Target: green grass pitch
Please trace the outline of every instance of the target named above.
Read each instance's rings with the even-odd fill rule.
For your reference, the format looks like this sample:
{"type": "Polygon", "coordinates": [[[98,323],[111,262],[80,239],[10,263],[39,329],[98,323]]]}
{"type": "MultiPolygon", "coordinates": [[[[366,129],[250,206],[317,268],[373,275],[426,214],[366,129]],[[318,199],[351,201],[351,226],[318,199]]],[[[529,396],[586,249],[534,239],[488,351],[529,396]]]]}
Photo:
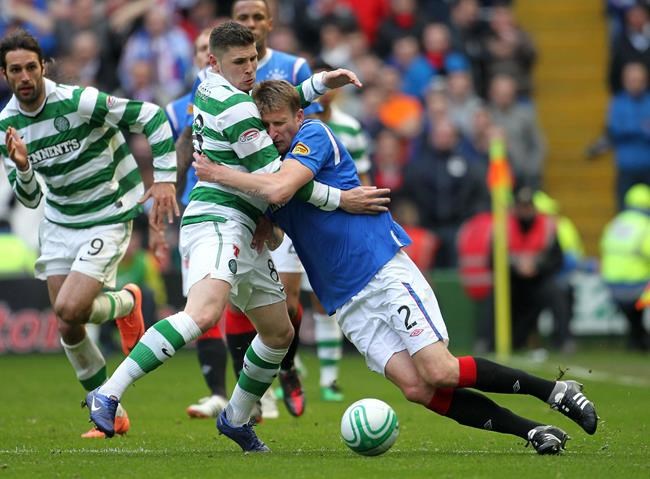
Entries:
{"type": "MultiPolygon", "coordinates": [[[[266,455],[243,455],[234,443],[217,435],[213,420],[191,420],[185,416],[185,407],[206,393],[194,353],[186,350],[128,390],[123,401],[133,425],[127,436],[106,440],[84,440],[78,436],[88,428],[87,411],[78,406],[84,395],[63,355],[0,356],[0,479],[13,477],[82,478],[293,478],[473,478],[633,478],[650,477],[650,358],[600,348],[568,358],[552,357],[543,363],[532,363],[516,357],[509,363],[553,379],[561,368],[569,368],[566,376],[583,381],[587,394],[595,403],[601,419],[596,436],[588,436],[568,419],[531,397],[490,395],[501,404],[529,417],[560,426],[572,436],[562,456],[539,456],[519,438],[466,428],[403,400],[398,390],[379,376],[368,371],[360,357],[351,353],[344,358],[341,377],[347,400],[340,404],[325,404],[318,399],[316,358],[308,350],[301,353],[310,373],[305,381],[308,401],[306,414],[299,419],[291,418],[281,404],[281,418],[267,421],[257,427],[258,434],[274,451],[266,455]],[[349,451],[339,438],[340,415],[352,401],[365,397],[377,397],[391,404],[398,414],[401,434],[393,448],[381,457],[360,457],[349,451]]],[[[113,358],[109,364],[111,371],[119,358],[113,358]]],[[[229,390],[234,382],[229,378],[229,390]]]]}

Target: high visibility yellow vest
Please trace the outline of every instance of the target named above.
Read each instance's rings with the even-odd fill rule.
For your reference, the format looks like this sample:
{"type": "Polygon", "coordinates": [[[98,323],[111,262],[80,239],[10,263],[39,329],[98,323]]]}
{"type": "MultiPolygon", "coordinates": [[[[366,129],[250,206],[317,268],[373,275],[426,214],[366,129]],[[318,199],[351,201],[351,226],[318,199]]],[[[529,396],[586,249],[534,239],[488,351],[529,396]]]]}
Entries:
{"type": "Polygon", "coordinates": [[[36,254],[26,246],[24,242],[18,237],[11,234],[0,234],[0,276],[22,275],[32,275],[36,258],[36,254]]]}
{"type": "Polygon", "coordinates": [[[625,210],[617,215],[606,227],[601,242],[601,273],[604,280],[609,283],[643,283],[650,280],[650,216],[638,210],[625,210]]]}

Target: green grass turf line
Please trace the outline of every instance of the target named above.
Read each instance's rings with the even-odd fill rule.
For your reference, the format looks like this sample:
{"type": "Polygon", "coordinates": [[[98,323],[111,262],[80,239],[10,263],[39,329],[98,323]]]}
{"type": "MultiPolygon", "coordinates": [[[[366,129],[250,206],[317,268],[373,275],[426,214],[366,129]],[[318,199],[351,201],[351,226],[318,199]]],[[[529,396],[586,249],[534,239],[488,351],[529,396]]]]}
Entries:
{"type": "MultiPolygon", "coordinates": [[[[257,426],[257,432],[274,452],[263,456],[244,456],[234,443],[217,434],[213,420],[190,420],[184,409],[207,392],[193,351],[181,352],[154,373],[141,380],[126,392],[124,400],[133,427],[127,436],[106,440],[84,440],[78,436],[89,428],[86,409],[78,408],[84,393],[63,355],[0,356],[1,403],[0,424],[0,478],[113,478],[117,477],[178,478],[325,478],[329,479],[394,478],[551,478],[650,477],[650,370],[647,357],[611,350],[593,350],[570,357],[551,356],[545,363],[533,363],[524,356],[513,358],[510,364],[552,378],[568,367],[566,377],[585,383],[585,392],[595,403],[601,419],[596,436],[589,436],[568,419],[531,397],[491,395],[497,402],[521,414],[562,427],[572,437],[563,456],[539,456],[519,438],[466,428],[403,400],[399,391],[383,378],[368,371],[359,355],[346,355],[342,363],[340,383],[347,397],[343,403],[324,403],[319,400],[317,359],[309,350],[300,353],[310,372],[305,380],[308,407],[303,418],[291,418],[280,402],[281,417],[257,426]],[[376,397],[391,404],[399,417],[401,433],[394,447],[381,457],[369,458],[354,455],[339,439],[340,416],[350,403],[364,397],[376,397]]],[[[114,370],[119,357],[109,360],[109,373],[114,370]]],[[[234,378],[228,377],[228,391],[234,386],[234,378]]]]}

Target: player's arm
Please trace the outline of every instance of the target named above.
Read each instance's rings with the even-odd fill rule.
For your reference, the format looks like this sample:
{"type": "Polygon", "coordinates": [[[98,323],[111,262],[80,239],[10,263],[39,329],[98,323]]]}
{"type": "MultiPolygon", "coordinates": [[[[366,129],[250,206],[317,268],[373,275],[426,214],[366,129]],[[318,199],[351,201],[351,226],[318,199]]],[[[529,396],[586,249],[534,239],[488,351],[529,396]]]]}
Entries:
{"type": "Polygon", "coordinates": [[[311,76],[296,87],[300,96],[301,104],[304,107],[308,105],[322,95],[328,90],[338,88],[350,84],[354,85],[359,88],[363,86],[355,73],[349,70],[340,68],[336,70],[325,72],[320,72],[311,76]]]}
{"type": "Polygon", "coordinates": [[[215,163],[200,155],[194,154],[194,161],[193,165],[200,180],[218,183],[238,190],[248,195],[263,199],[268,203],[280,205],[287,203],[299,189],[313,179],[313,174],[311,170],[295,160],[287,160],[282,162],[279,170],[274,173],[258,173],[254,174],[234,169],[221,164],[215,163]]]}
{"type": "Polygon", "coordinates": [[[0,156],[3,160],[8,174],[8,178],[12,188],[18,200],[27,207],[33,209],[38,206],[43,195],[40,185],[37,180],[34,172],[28,159],[27,147],[15,128],[9,127],[6,132],[5,139],[5,145],[0,147],[0,156]]]}
{"type": "Polygon", "coordinates": [[[253,174],[237,170],[224,165],[212,162],[202,156],[194,153],[194,164],[199,180],[214,182],[237,189],[251,196],[259,197],[271,204],[281,205],[287,203],[296,193],[300,199],[327,211],[333,210],[338,207],[350,213],[359,214],[373,214],[388,211],[387,205],[391,200],[387,197],[391,190],[364,186],[346,190],[341,190],[313,180],[314,174],[310,169],[298,161],[291,159],[284,160],[279,170],[274,173],[253,174]]]}
{"type": "Polygon", "coordinates": [[[152,197],[153,203],[150,214],[150,221],[155,224],[161,224],[166,217],[169,223],[173,222],[174,215],[179,216],[180,212],[175,195],[176,169],[176,156],[171,128],[163,109],[149,102],[136,101],[108,95],[90,86],[82,90],[79,106],[79,113],[97,126],[105,123],[116,128],[125,129],[135,133],[141,133],[146,136],[151,147],[153,157],[154,175],[154,183],[139,202],[143,203],[152,197]]]}

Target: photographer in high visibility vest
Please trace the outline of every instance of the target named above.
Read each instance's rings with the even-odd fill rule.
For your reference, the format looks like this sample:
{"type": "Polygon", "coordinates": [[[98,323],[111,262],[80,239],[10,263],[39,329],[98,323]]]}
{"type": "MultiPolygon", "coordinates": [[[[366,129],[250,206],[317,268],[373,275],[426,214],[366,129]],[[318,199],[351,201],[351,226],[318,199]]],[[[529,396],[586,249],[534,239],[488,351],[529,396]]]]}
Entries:
{"type": "Polygon", "coordinates": [[[601,275],[611,291],[613,298],[629,323],[628,348],[647,352],[649,348],[648,334],[643,325],[643,311],[636,308],[635,304],[650,279],[650,186],[643,184],[636,184],[627,191],[624,198],[625,207],[605,228],[601,241],[601,275]]]}

